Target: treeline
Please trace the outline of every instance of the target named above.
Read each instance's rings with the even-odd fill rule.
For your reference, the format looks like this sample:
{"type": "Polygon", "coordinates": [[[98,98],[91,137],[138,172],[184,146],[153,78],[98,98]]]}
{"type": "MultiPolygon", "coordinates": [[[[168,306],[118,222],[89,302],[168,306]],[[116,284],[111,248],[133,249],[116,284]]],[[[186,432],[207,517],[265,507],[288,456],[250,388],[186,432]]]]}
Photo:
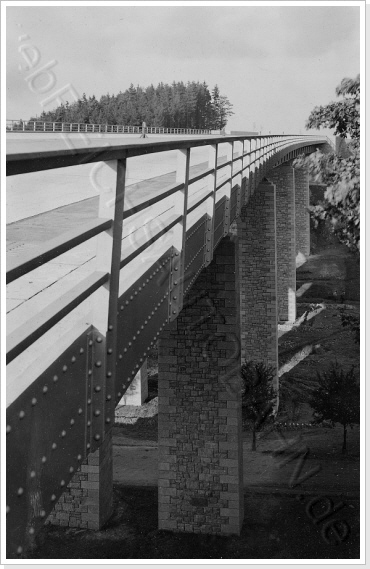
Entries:
{"type": "Polygon", "coordinates": [[[33,117],[29,120],[42,120],[48,122],[67,122],[95,124],[141,125],[143,121],[149,126],[171,128],[221,129],[226,126],[228,117],[233,114],[232,105],[226,96],[221,95],[217,85],[210,91],[206,83],[192,82],[174,82],[170,84],[159,83],[157,87],[151,86],[144,88],[132,85],[124,92],[120,92],[116,95],[104,95],[98,100],[94,96],[87,98],[85,94],[78,100],[71,104],[67,102],[48,112],[43,111],[40,117],[33,117]]]}

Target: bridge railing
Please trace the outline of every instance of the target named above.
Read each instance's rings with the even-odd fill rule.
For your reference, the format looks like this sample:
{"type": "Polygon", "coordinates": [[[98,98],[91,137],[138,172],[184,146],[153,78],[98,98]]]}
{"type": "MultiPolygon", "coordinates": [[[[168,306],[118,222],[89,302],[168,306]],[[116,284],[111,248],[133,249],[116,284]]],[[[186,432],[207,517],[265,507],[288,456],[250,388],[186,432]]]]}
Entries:
{"type": "Polygon", "coordinates": [[[302,152],[310,152],[327,141],[323,136],[263,136],[200,138],[174,141],[144,142],[68,150],[20,153],[7,156],[7,176],[60,168],[82,164],[105,162],[114,176],[115,184],[101,187],[98,219],[83,224],[45,244],[17,256],[8,256],[7,283],[21,282],[25,276],[61,255],[95,239],[97,254],[84,265],[83,278],[55,298],[34,316],[9,332],[7,338],[7,511],[9,546],[14,555],[20,555],[30,532],[38,530],[75,471],[89,452],[99,447],[114,421],[114,410],[166,324],[175,319],[181,310],[184,296],[203,268],[211,262],[214,250],[267,171],[302,152]],[[174,183],[139,203],[126,199],[126,177],[128,161],[133,157],[177,151],[176,179],[174,183]],[[206,146],[208,155],[206,162],[194,168],[191,160],[192,150],[206,146]]]}
{"type": "Polygon", "coordinates": [[[149,127],[126,125],[96,124],[68,122],[54,122],[38,120],[6,120],[6,133],[16,132],[35,133],[91,133],[128,134],[143,134],[144,132],[150,134],[168,134],[191,135],[206,135],[211,134],[211,129],[205,129],[178,128],[156,127],[149,127]]]}

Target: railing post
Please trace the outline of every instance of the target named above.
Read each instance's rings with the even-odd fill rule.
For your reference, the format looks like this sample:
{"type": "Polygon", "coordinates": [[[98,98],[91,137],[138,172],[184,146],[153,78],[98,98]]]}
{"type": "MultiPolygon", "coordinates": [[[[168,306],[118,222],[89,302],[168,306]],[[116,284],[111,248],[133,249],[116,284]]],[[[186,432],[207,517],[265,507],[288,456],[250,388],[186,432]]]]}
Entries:
{"type": "Polygon", "coordinates": [[[214,238],[215,205],[216,201],[217,173],[218,145],[211,145],[209,148],[209,167],[215,170],[209,175],[208,180],[209,191],[213,192],[211,197],[207,201],[207,217],[205,237],[205,266],[209,265],[213,258],[214,238]]]}
{"type": "Polygon", "coordinates": [[[175,194],[174,209],[175,215],[182,215],[181,219],[174,228],[173,239],[173,249],[171,261],[169,308],[169,317],[170,321],[176,319],[182,308],[183,300],[184,278],[185,253],[186,235],[187,210],[188,206],[188,190],[190,163],[190,147],[183,150],[177,150],[177,157],[176,184],[184,183],[183,188],[175,194]]]}
{"type": "Polygon", "coordinates": [[[99,446],[104,438],[104,433],[111,428],[114,422],[117,345],[117,317],[122,233],[126,170],[126,158],[116,161],[106,162],[116,173],[116,180],[115,187],[110,186],[102,188],[99,204],[99,217],[106,218],[111,218],[113,222],[111,228],[98,236],[98,240],[96,262],[97,270],[110,273],[109,281],[95,293],[92,323],[95,331],[91,339],[92,345],[92,378],[91,399],[92,403],[89,408],[89,419],[91,423],[90,436],[90,451],[99,446]]]}
{"type": "Polygon", "coordinates": [[[231,160],[230,169],[230,180],[228,184],[226,184],[227,191],[226,196],[225,212],[224,223],[224,237],[228,234],[230,226],[230,200],[233,181],[233,163],[234,141],[227,143],[227,162],[231,160]]]}
{"type": "Polygon", "coordinates": [[[36,121],[33,122],[34,132],[36,132],[36,121]]]}
{"type": "Polygon", "coordinates": [[[241,150],[242,156],[241,161],[240,178],[240,182],[238,186],[237,195],[237,199],[236,216],[237,218],[240,214],[243,189],[243,175],[244,153],[244,140],[240,140],[239,142],[241,145],[241,150]]]}

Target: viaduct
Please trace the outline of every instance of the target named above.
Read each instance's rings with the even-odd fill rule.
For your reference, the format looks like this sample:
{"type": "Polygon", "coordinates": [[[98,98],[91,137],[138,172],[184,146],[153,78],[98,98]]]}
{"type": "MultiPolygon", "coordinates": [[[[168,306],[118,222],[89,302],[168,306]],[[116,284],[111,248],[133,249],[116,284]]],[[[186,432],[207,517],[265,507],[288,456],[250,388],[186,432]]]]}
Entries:
{"type": "Polygon", "coordinates": [[[310,254],[308,172],[292,167],[294,157],[330,146],[326,137],[289,135],[200,137],[167,141],[140,140],[132,143],[81,149],[7,155],[7,176],[102,161],[108,163],[116,174],[115,188],[101,188],[98,218],[78,226],[24,256],[8,258],[7,279],[8,284],[97,235],[97,249],[94,269],[24,325],[7,335],[7,557],[21,558],[44,523],[99,529],[112,515],[112,430],[116,406],[142,366],[154,342],[158,344],[159,464],[159,497],[158,528],[172,531],[217,534],[239,534],[243,523],[242,443],[240,365],[246,358],[264,362],[276,368],[275,388],[278,384],[277,325],[295,320],[295,273],[297,256],[303,258],[310,254]],[[175,184],[135,206],[125,202],[126,165],[130,158],[174,149],[178,154],[175,184]],[[191,168],[191,152],[201,146],[208,148],[208,162],[200,169],[191,168]],[[142,216],[147,213],[157,220],[147,231],[142,216]]]}

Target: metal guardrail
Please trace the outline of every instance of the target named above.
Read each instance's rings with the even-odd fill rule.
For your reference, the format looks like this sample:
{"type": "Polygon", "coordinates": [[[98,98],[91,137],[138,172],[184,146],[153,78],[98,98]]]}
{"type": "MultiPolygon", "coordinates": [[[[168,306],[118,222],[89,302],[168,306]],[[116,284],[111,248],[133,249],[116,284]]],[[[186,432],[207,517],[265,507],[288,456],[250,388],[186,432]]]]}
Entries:
{"type": "Polygon", "coordinates": [[[56,122],[21,120],[12,120],[8,119],[6,122],[6,132],[47,133],[99,133],[122,134],[168,134],[191,135],[206,135],[215,132],[208,129],[174,128],[140,126],[120,125],[80,123],[56,122]]]}
{"type": "Polygon", "coordinates": [[[318,145],[327,144],[326,137],[288,135],[269,136],[223,137],[139,143],[68,150],[18,153],[7,156],[7,176],[102,161],[108,162],[116,172],[115,189],[101,188],[98,219],[73,230],[21,258],[10,259],[7,269],[7,281],[11,282],[97,235],[96,267],[94,272],[62,295],[29,321],[10,333],[7,339],[7,499],[8,557],[20,556],[30,537],[40,528],[73,474],[87,454],[99,447],[114,421],[114,409],[166,324],[175,319],[181,310],[184,296],[202,269],[211,262],[214,250],[269,169],[303,152],[312,152],[318,145]],[[127,161],[130,157],[162,152],[177,150],[176,182],[173,188],[125,210],[126,172],[127,161]],[[208,165],[194,176],[190,166],[191,149],[207,145],[209,154],[208,165]],[[147,235],[140,214],[148,214],[155,210],[160,223],[147,235]],[[83,319],[75,317],[74,311],[91,301],[83,319]],[[67,331],[47,339],[58,323],[66,326],[67,331]],[[136,241],[127,238],[134,233],[130,226],[135,226],[136,241]],[[220,147],[227,156],[220,162],[220,147]]]}

